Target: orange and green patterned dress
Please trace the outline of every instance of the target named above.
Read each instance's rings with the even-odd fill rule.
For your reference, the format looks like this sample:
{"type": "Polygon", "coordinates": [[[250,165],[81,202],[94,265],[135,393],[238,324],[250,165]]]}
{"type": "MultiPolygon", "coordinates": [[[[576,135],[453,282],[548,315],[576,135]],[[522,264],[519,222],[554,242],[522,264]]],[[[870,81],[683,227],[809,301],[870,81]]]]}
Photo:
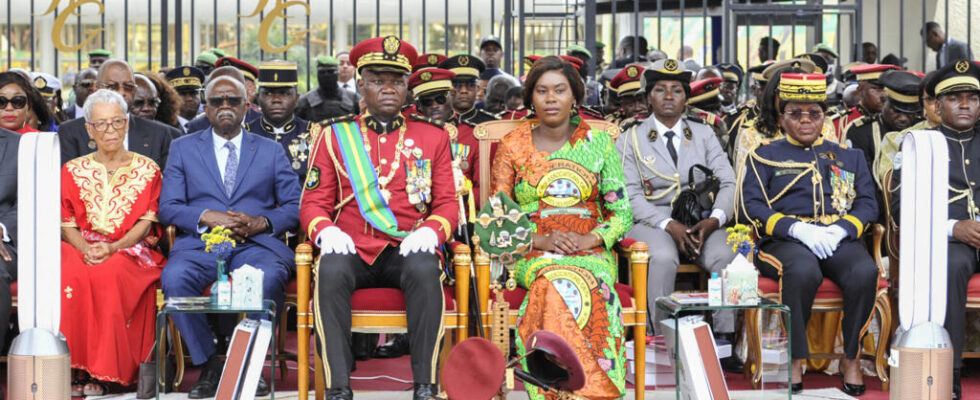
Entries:
{"type": "MultiPolygon", "coordinates": [[[[569,255],[562,255],[534,249],[514,268],[516,282],[529,291],[519,311],[517,345],[520,356],[526,353],[524,340],[535,331],[547,330],[562,336],[575,350],[585,370],[586,384],[577,394],[593,399],[617,399],[625,394],[625,353],[621,303],[614,288],[617,277],[616,260],[609,249],[631,228],[633,217],[626,193],[623,169],[613,140],[607,133],[591,129],[585,121],[580,122],[568,142],[552,154],[536,151],[533,143],[531,122],[526,123],[502,138],[493,165],[493,194],[503,191],[511,196],[529,216],[537,233],[546,235],[556,230],[584,234],[598,233],[604,242],[601,246],[569,255]]],[[[530,398],[537,400],[545,397],[536,387],[528,386],[530,398]]]]}

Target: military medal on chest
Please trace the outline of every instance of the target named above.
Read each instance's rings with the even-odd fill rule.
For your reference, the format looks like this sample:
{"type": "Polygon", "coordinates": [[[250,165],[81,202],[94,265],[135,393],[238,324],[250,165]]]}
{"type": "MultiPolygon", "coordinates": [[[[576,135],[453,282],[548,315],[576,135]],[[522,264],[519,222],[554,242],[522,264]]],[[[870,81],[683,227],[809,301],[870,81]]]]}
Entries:
{"type": "Polygon", "coordinates": [[[411,152],[411,156],[406,164],[406,191],[410,203],[416,206],[418,211],[423,213],[427,210],[427,205],[431,200],[431,173],[432,168],[431,161],[423,158],[423,152],[421,148],[415,147],[411,152]]]}
{"type": "Polygon", "coordinates": [[[839,213],[843,215],[853,206],[853,202],[856,197],[856,191],[854,185],[854,173],[843,170],[836,165],[830,165],[831,173],[832,205],[839,213]]]}

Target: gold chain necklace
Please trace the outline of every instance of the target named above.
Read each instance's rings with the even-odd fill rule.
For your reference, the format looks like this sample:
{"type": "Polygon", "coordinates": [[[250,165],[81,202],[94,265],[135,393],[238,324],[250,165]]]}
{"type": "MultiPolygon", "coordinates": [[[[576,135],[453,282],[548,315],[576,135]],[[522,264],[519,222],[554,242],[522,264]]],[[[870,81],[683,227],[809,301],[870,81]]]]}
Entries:
{"type": "MultiPolygon", "coordinates": [[[[385,187],[391,182],[393,178],[400,166],[400,162],[404,145],[404,140],[407,127],[403,123],[399,130],[398,140],[395,146],[395,155],[386,176],[381,176],[381,166],[379,165],[374,168],[378,177],[378,183],[381,190],[379,190],[387,203],[390,199],[391,193],[385,187]]],[[[367,128],[361,123],[361,132],[366,151],[370,153],[371,149],[371,145],[368,137],[367,128]]],[[[380,165],[381,156],[379,148],[378,160],[380,165]]]]}

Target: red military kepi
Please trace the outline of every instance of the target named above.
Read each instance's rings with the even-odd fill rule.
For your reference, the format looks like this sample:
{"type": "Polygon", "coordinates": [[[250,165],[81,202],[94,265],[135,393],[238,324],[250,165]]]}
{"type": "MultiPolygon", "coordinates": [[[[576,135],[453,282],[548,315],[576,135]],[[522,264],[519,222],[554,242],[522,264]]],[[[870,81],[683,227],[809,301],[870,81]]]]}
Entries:
{"type": "Polygon", "coordinates": [[[445,305],[442,287],[441,257],[436,249],[449,238],[457,225],[459,208],[456,196],[449,132],[437,122],[412,117],[401,111],[408,93],[407,78],[418,55],[413,47],[392,35],[363,41],[353,48],[349,56],[361,77],[361,90],[365,104],[363,114],[322,121],[312,126],[310,132],[314,145],[300,208],[301,227],[322,251],[317,267],[314,303],[318,344],[322,351],[324,371],[331,399],[353,399],[349,381],[352,358],[350,348],[351,298],[355,290],[379,287],[400,288],[404,294],[414,387],[413,399],[427,400],[436,395],[436,362],[444,329],[442,324],[445,305]]]}

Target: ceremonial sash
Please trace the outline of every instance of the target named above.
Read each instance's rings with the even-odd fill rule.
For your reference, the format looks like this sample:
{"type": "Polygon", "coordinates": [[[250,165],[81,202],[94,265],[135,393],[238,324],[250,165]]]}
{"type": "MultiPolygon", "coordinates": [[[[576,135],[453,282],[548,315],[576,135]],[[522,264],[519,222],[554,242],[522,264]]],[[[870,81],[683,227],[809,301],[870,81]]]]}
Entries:
{"type": "Polygon", "coordinates": [[[333,130],[336,137],[342,154],[345,167],[350,182],[361,214],[373,227],[393,237],[404,238],[409,233],[398,230],[396,218],[381,193],[375,168],[366,150],[359,126],[356,121],[348,121],[332,124],[333,130]]]}

